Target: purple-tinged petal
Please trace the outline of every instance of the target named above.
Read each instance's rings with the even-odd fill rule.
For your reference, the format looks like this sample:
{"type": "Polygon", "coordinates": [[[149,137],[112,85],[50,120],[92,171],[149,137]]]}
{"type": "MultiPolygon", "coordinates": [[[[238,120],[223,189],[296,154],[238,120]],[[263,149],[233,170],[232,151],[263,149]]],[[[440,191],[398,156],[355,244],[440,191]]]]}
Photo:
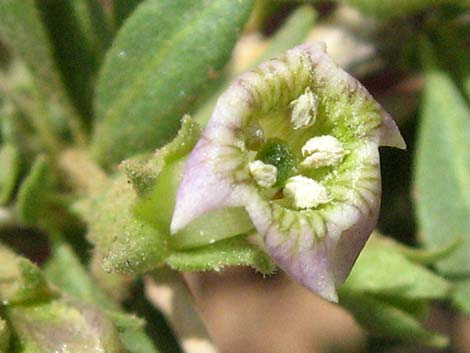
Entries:
{"type": "Polygon", "coordinates": [[[305,286],[330,301],[337,301],[336,288],[344,281],[377,221],[381,189],[378,147],[384,145],[404,148],[404,142],[394,122],[359,82],[338,67],[327,55],[323,43],[296,47],[280,57],[266,62],[236,79],[220,98],[199,142],[189,157],[177,197],[171,228],[174,233],[204,213],[215,208],[238,206],[245,207],[266,249],[280,267],[305,286]],[[259,160],[276,167],[277,176],[288,174],[289,191],[283,192],[286,180],[278,180],[273,186],[257,182],[247,167],[255,160],[266,157],[266,153],[259,153],[265,143],[276,153],[276,142],[291,149],[297,165],[290,170],[283,170],[292,163],[283,163],[284,154],[273,155],[267,160],[259,160]],[[307,141],[335,141],[335,145],[315,146],[315,151],[321,154],[321,163],[302,163],[302,158],[311,158],[304,147],[307,141]],[[317,191],[317,197],[313,194],[305,195],[306,190],[317,191]],[[252,137],[254,127],[262,132],[252,137]]]}

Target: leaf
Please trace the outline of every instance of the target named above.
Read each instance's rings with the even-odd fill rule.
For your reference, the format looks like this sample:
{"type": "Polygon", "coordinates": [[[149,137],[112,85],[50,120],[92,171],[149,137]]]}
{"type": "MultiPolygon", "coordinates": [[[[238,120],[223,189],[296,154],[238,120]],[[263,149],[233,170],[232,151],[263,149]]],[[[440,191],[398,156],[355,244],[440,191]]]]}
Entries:
{"type": "Polygon", "coordinates": [[[366,14],[384,20],[390,20],[398,17],[407,16],[423,10],[429,7],[444,4],[468,5],[468,0],[410,0],[399,0],[401,1],[393,0],[347,0],[347,3],[357,8],[366,14]]]}
{"type": "Polygon", "coordinates": [[[456,281],[456,289],[454,295],[454,302],[457,307],[468,316],[470,316],[470,280],[469,278],[462,280],[456,281]]]}
{"type": "Polygon", "coordinates": [[[8,327],[6,322],[0,318],[0,353],[5,353],[9,352],[10,336],[10,331],[8,327]]]}
{"type": "Polygon", "coordinates": [[[420,343],[436,347],[444,347],[448,345],[448,339],[445,337],[424,328],[420,322],[416,320],[413,316],[402,310],[379,300],[371,296],[354,292],[349,292],[340,291],[340,302],[350,310],[359,324],[368,330],[373,334],[390,338],[415,343],[420,343]]]}
{"type": "Polygon", "coordinates": [[[53,58],[52,52],[47,33],[41,21],[35,5],[35,1],[29,0],[5,0],[0,3],[0,32],[3,38],[25,61],[38,81],[38,86],[45,91],[46,95],[60,95],[64,93],[63,86],[53,58]]]}
{"type": "Polygon", "coordinates": [[[242,236],[224,240],[199,248],[183,251],[172,252],[166,260],[166,263],[172,268],[179,271],[206,271],[211,270],[220,271],[226,266],[250,266],[264,274],[270,274],[275,271],[275,267],[268,255],[255,246],[251,244],[242,236]]]}
{"type": "Polygon", "coordinates": [[[125,313],[116,302],[110,299],[90,277],[71,248],[66,243],[58,243],[55,247],[52,257],[46,265],[45,270],[46,274],[51,281],[58,286],[66,293],[79,299],[86,303],[100,307],[116,327],[122,342],[129,353],[154,353],[158,352],[151,340],[146,335],[144,329],[145,321],[133,315],[125,313]]]}
{"type": "Polygon", "coordinates": [[[10,200],[15,188],[16,182],[18,178],[20,170],[20,158],[19,153],[17,149],[14,145],[10,144],[1,145],[0,152],[0,205],[4,205],[10,200]]]}
{"type": "Polygon", "coordinates": [[[90,43],[84,32],[74,10],[72,3],[66,0],[41,0],[37,2],[46,26],[53,46],[55,58],[63,78],[64,83],[68,94],[72,101],[84,120],[89,122],[92,116],[92,105],[94,77],[98,67],[97,55],[93,51],[92,43],[90,43]]]}
{"type": "Polygon", "coordinates": [[[143,0],[114,0],[112,3],[114,22],[116,29],[119,29],[123,23],[127,18],[143,0]]]}
{"type": "MultiPolygon", "coordinates": [[[[46,109],[46,105],[50,105],[57,109],[61,110],[61,118],[68,119],[72,129],[78,129],[80,124],[76,119],[75,112],[70,104],[61,75],[56,65],[52,46],[49,40],[47,30],[43,24],[38,10],[36,6],[36,1],[30,0],[6,0],[0,2],[0,33],[5,41],[25,62],[35,78],[36,88],[43,93],[36,97],[42,105],[40,114],[44,114],[46,109]]],[[[40,119],[51,119],[46,114],[40,119]]]]}
{"type": "Polygon", "coordinates": [[[91,279],[86,271],[82,266],[73,250],[66,243],[60,243],[54,245],[53,255],[44,267],[44,271],[49,281],[59,287],[64,292],[88,304],[97,305],[102,309],[111,310],[118,310],[119,306],[114,302],[103,292],[97,286],[91,279]]]}
{"type": "Polygon", "coordinates": [[[48,302],[39,303],[33,306],[13,306],[4,308],[6,315],[24,352],[46,353],[63,351],[63,347],[67,347],[67,352],[74,353],[80,353],[84,352],[91,353],[122,353],[122,347],[116,331],[110,322],[101,312],[91,307],[55,300],[48,302]]]}
{"type": "Polygon", "coordinates": [[[453,253],[465,242],[461,239],[456,239],[452,242],[450,244],[446,245],[441,248],[433,250],[422,248],[409,247],[399,243],[392,238],[384,238],[380,239],[387,245],[393,248],[397,251],[404,255],[409,261],[423,265],[428,265],[433,264],[440,260],[444,259],[449,256],[453,253]]]}
{"type": "Polygon", "coordinates": [[[358,292],[372,293],[414,299],[446,298],[450,296],[450,292],[451,286],[447,281],[421,266],[410,261],[397,249],[386,240],[377,236],[373,236],[366,244],[344,286],[348,289],[358,292]]]}
{"type": "Polygon", "coordinates": [[[4,246],[0,244],[0,302],[4,305],[8,304],[29,303],[55,297],[57,294],[49,285],[38,267],[27,259],[17,256],[11,251],[4,246]]]}
{"type": "Polygon", "coordinates": [[[463,238],[464,244],[447,258],[437,263],[438,268],[442,273],[456,275],[470,274],[470,205],[470,155],[468,151],[468,141],[470,141],[470,109],[455,84],[447,73],[439,67],[432,48],[428,42],[423,41],[420,48],[426,77],[426,85],[423,95],[420,128],[418,137],[415,174],[416,208],[423,242],[430,249],[436,249],[456,239],[463,238]]]}
{"type": "Polygon", "coordinates": [[[49,179],[49,164],[44,156],[39,156],[35,161],[31,169],[26,177],[23,181],[18,192],[16,206],[18,217],[20,221],[26,224],[33,225],[40,223],[42,213],[45,209],[47,204],[47,199],[49,179]]]}
{"type": "Polygon", "coordinates": [[[82,31],[87,40],[90,44],[93,51],[97,54],[97,58],[101,60],[105,53],[106,49],[110,46],[112,38],[112,27],[110,15],[108,10],[104,8],[102,3],[98,0],[77,0],[70,3],[74,9],[73,11],[76,15],[77,20],[82,31]]]}
{"type": "Polygon", "coordinates": [[[177,130],[179,117],[189,110],[190,106],[207,87],[213,72],[220,70],[228,59],[237,39],[239,33],[249,14],[253,4],[253,0],[245,0],[234,2],[230,0],[211,1],[207,0],[147,0],[136,10],[121,29],[106,58],[98,83],[96,97],[96,112],[98,120],[92,143],[93,156],[104,165],[109,165],[140,152],[161,146],[173,136],[177,130]]]}

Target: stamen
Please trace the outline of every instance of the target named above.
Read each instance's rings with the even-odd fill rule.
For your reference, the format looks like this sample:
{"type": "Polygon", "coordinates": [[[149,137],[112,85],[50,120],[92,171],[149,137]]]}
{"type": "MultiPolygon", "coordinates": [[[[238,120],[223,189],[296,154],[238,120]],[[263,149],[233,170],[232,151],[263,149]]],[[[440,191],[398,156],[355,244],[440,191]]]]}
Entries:
{"type": "Polygon", "coordinates": [[[266,164],[259,160],[254,161],[249,163],[249,170],[251,174],[255,180],[258,185],[264,188],[268,188],[273,186],[276,182],[278,172],[276,167],[270,164],[266,164]]]}
{"type": "Polygon", "coordinates": [[[314,137],[307,141],[301,150],[302,155],[307,158],[300,163],[302,167],[317,168],[327,166],[333,166],[341,163],[347,152],[344,148],[341,142],[331,135],[320,136],[314,137]]]}
{"type": "Polygon", "coordinates": [[[290,103],[291,108],[292,106],[291,121],[294,130],[309,127],[315,123],[317,114],[318,107],[318,103],[315,95],[309,87],[307,87],[304,93],[295,100],[290,103]]]}
{"type": "Polygon", "coordinates": [[[295,208],[300,209],[304,209],[317,207],[320,204],[330,202],[326,188],[321,184],[312,179],[299,175],[289,178],[283,191],[284,196],[292,200],[295,208]]]}

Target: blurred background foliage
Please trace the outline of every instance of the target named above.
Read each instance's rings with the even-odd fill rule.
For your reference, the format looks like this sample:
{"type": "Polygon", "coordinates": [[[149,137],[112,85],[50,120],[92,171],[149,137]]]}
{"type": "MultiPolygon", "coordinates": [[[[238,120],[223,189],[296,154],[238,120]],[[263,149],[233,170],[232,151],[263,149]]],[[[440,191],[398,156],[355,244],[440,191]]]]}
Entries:
{"type": "Polygon", "coordinates": [[[339,1],[235,0],[0,0],[0,352],[175,352],[216,351],[199,314],[201,310],[211,336],[222,352],[470,352],[470,74],[470,4],[468,0],[349,0],[339,1]],[[170,239],[168,228],[182,167],[221,92],[237,74],[302,42],[322,40],[337,63],[360,80],[396,120],[408,145],[407,152],[389,149],[382,150],[383,197],[379,224],[340,292],[340,306],[325,303],[279,273],[263,278],[276,270],[266,254],[248,240],[254,229],[243,210],[213,211],[170,239]],[[232,267],[249,266],[257,271],[232,267]]]}

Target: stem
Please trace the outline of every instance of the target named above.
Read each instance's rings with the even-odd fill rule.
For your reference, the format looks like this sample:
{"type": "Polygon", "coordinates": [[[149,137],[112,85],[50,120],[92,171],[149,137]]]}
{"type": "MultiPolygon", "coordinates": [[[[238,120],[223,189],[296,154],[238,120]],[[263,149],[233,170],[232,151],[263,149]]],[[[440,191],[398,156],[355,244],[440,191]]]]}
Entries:
{"type": "Polygon", "coordinates": [[[199,313],[194,306],[193,299],[182,277],[175,271],[168,269],[162,269],[155,273],[153,277],[146,277],[145,282],[147,295],[149,299],[166,317],[170,323],[180,341],[185,353],[218,353],[217,349],[211,341],[210,337],[199,313]]]}

